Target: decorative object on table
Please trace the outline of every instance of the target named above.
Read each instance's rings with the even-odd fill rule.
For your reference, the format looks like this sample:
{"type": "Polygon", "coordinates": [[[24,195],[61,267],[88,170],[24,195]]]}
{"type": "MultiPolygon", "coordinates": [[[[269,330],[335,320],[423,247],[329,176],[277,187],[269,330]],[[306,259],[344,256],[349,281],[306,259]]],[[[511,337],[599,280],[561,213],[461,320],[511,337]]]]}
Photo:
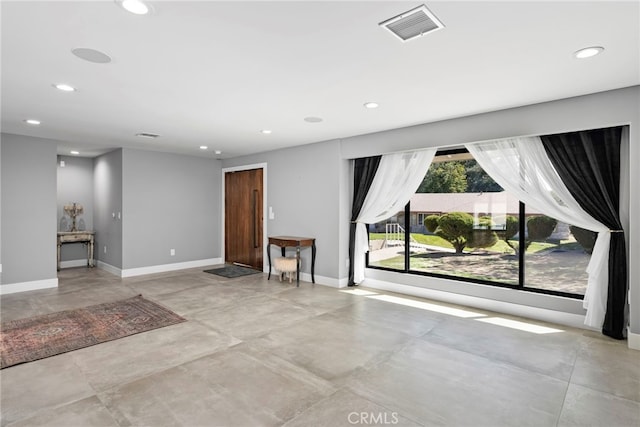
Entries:
{"type": "Polygon", "coordinates": [[[261,271],[246,267],[237,265],[226,265],[223,267],[206,270],[204,272],[216,275],[227,278],[232,278],[261,273],[261,271]]]}
{"type": "Polygon", "coordinates": [[[293,278],[295,278],[300,266],[298,264],[299,262],[297,258],[293,257],[278,257],[274,259],[274,267],[277,272],[279,272],[279,278],[281,282],[284,275],[289,281],[290,284],[293,278]]]}
{"type": "Polygon", "coordinates": [[[72,226],[70,231],[74,232],[78,230],[76,224],[76,220],[77,216],[83,213],[83,206],[75,202],[69,205],[64,205],[64,212],[71,217],[72,221],[72,226]]]}
{"type": "Polygon", "coordinates": [[[139,295],[129,299],[22,319],[2,322],[0,329],[0,351],[1,357],[0,368],[3,368],[52,356],[109,341],[183,322],[187,319],[139,295]]]}

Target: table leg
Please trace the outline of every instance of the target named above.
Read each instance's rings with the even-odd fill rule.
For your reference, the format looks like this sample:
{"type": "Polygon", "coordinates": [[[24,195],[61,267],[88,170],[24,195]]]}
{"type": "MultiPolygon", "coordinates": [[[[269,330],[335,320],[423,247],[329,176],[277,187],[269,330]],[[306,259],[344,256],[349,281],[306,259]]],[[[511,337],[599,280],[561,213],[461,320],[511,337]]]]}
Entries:
{"type": "Polygon", "coordinates": [[[297,246],[296,249],[296,273],[297,287],[299,287],[299,283],[300,279],[299,277],[300,271],[300,246],[297,246]]]}
{"type": "Polygon", "coordinates": [[[315,267],[316,250],[315,239],[312,244],[312,254],[311,269],[312,283],[316,284],[315,283],[314,273],[315,267]]]}
{"type": "Polygon", "coordinates": [[[88,245],[88,266],[92,268],[93,266],[94,268],[94,242],[93,238],[91,238],[88,245]]]}
{"type": "Polygon", "coordinates": [[[60,271],[60,267],[61,251],[61,245],[58,241],[57,246],[57,271],[60,271]]]}
{"type": "Polygon", "coordinates": [[[270,251],[271,244],[268,244],[267,251],[269,266],[268,280],[270,280],[270,279],[272,268],[271,260],[270,251]]]}

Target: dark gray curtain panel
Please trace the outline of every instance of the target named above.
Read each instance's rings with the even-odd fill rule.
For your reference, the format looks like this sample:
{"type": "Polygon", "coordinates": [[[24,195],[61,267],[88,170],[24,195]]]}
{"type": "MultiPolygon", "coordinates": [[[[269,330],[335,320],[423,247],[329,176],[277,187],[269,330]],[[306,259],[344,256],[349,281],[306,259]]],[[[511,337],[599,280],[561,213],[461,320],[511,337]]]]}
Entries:
{"type": "Polygon", "coordinates": [[[620,184],[620,150],[622,127],[609,128],[545,136],[541,136],[544,147],[554,167],[564,183],[576,200],[587,213],[610,229],[611,238],[608,267],[609,271],[607,304],[602,333],[616,339],[624,339],[627,286],[627,268],[625,238],[619,216],[620,184]]]}
{"type": "Polygon", "coordinates": [[[353,261],[354,257],[356,222],[364,202],[372,183],[379,165],[382,156],[371,156],[373,157],[355,159],[354,164],[354,178],[353,197],[349,239],[349,273],[348,286],[354,286],[354,266],[353,261]]]}

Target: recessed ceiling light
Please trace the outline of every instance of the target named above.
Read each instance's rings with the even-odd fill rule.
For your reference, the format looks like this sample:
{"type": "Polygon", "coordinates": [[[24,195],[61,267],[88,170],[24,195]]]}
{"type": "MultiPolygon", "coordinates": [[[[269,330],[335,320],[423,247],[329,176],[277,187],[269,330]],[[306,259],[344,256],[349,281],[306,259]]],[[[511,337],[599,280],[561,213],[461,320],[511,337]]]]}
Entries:
{"type": "Polygon", "coordinates": [[[318,123],[323,121],[323,119],[319,117],[310,116],[304,118],[304,121],[311,123],[318,123]]]}
{"type": "Polygon", "coordinates": [[[134,136],[136,136],[144,138],[149,138],[151,139],[159,137],[161,135],[149,133],[138,133],[134,136]]]}
{"type": "Polygon", "coordinates": [[[379,104],[375,102],[366,102],[364,105],[365,108],[372,109],[378,108],[379,104]]]}
{"type": "Polygon", "coordinates": [[[215,150],[215,154],[220,155],[218,154],[222,154],[222,151],[218,150],[215,150]]]}
{"type": "Polygon", "coordinates": [[[199,147],[201,150],[207,150],[208,148],[208,146],[205,146],[203,145],[199,147]]]}
{"type": "Polygon", "coordinates": [[[261,129],[261,133],[266,134],[271,134],[272,132],[272,131],[267,129],[263,129],[262,131],[261,129]]]}
{"type": "Polygon", "coordinates": [[[24,122],[30,125],[32,125],[36,126],[41,124],[42,123],[38,120],[34,119],[28,119],[24,120],[24,122]]]}
{"type": "Polygon", "coordinates": [[[70,154],[74,155],[78,155],[81,154],[77,151],[73,150],[69,152],[71,153],[70,154]]]}
{"type": "Polygon", "coordinates": [[[581,49],[575,52],[574,51],[574,56],[579,59],[583,59],[595,56],[604,51],[604,48],[599,46],[592,46],[594,47],[589,47],[581,49]]]}
{"type": "Polygon", "coordinates": [[[62,84],[54,84],[54,87],[59,90],[67,92],[72,92],[76,90],[75,88],[67,84],[64,84],[60,83],[62,84]]]}
{"type": "Polygon", "coordinates": [[[139,15],[144,15],[150,12],[149,6],[140,0],[122,0],[118,3],[126,10],[131,13],[139,15]]]}
{"type": "Polygon", "coordinates": [[[86,48],[75,48],[71,50],[72,54],[81,59],[94,63],[107,63],[111,62],[111,58],[104,53],[94,49],[86,48]]]}

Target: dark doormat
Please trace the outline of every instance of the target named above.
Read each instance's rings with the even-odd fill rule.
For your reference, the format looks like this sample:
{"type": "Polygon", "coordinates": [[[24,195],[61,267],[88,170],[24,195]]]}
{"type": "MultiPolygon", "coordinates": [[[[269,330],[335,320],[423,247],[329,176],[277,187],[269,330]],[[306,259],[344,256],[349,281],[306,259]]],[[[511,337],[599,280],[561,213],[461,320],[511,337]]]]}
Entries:
{"type": "Polygon", "coordinates": [[[226,266],[218,268],[208,270],[204,270],[204,272],[209,273],[227,278],[234,278],[248,275],[261,273],[261,271],[246,267],[235,265],[226,265],[226,266]]]}

